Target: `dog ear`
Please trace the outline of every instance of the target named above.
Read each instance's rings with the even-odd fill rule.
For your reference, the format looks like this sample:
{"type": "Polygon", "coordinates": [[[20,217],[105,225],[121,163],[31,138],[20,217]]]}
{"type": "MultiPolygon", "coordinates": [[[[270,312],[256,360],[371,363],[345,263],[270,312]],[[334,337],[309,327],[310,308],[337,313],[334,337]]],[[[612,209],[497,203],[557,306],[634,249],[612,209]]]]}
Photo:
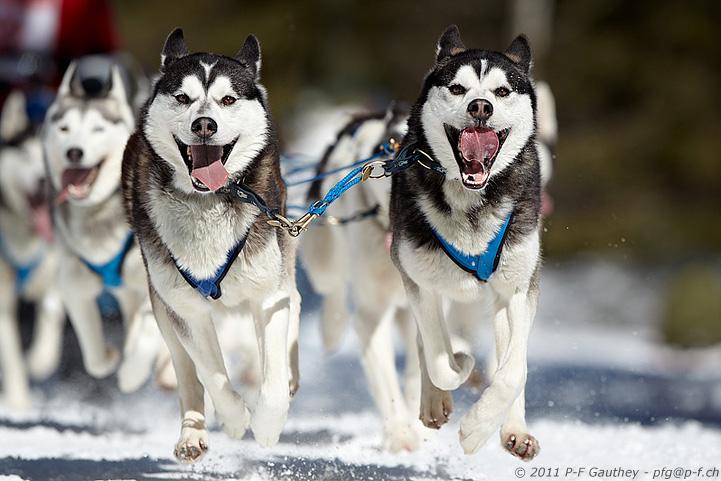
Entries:
{"type": "Polygon", "coordinates": [[[182,28],[175,28],[168,36],[165,42],[161,55],[161,70],[168,66],[173,60],[189,55],[190,53],[185,43],[182,28]]]}
{"type": "Polygon", "coordinates": [[[21,90],[14,89],[8,95],[2,108],[2,112],[0,115],[0,139],[4,142],[9,142],[21,135],[30,125],[30,120],[26,108],[26,99],[21,90]]]}
{"type": "Polygon", "coordinates": [[[528,39],[524,34],[520,34],[511,44],[509,48],[504,52],[505,56],[512,60],[515,63],[527,74],[530,72],[532,64],[532,54],[530,44],[528,39]]]}
{"type": "Polygon", "coordinates": [[[57,92],[57,97],[68,96],[75,96],[80,97],[84,96],[84,90],[80,79],[77,74],[78,60],[72,60],[65,72],[62,80],[57,92]]]}
{"type": "Polygon", "coordinates": [[[459,31],[456,25],[451,25],[443,32],[438,41],[436,52],[436,64],[448,57],[462,52],[467,49],[461,40],[459,31]]]}
{"type": "Polygon", "coordinates": [[[121,102],[126,103],[129,101],[125,86],[125,83],[119,68],[117,64],[113,64],[111,67],[111,72],[109,82],[108,97],[114,98],[121,102]]]}
{"type": "Polygon", "coordinates": [[[235,58],[242,64],[252,72],[253,76],[257,78],[258,76],[261,64],[261,56],[259,43],[255,35],[251,34],[246,39],[243,46],[236,56],[235,58]]]}

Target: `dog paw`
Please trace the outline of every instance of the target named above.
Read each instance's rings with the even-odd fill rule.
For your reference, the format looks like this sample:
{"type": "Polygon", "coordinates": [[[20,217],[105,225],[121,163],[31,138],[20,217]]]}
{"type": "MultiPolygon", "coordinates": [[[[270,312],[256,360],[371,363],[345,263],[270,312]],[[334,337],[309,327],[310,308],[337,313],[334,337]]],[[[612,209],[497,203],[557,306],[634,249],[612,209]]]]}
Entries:
{"type": "Polygon", "coordinates": [[[105,378],[116,370],[120,361],[120,352],[116,349],[112,347],[105,347],[105,355],[101,358],[95,359],[91,362],[86,362],[85,367],[88,374],[95,378],[105,378]]]}
{"type": "Polygon", "coordinates": [[[424,429],[421,423],[417,420],[408,419],[410,420],[399,420],[387,424],[384,428],[384,436],[383,449],[390,452],[395,453],[404,451],[413,452],[419,449],[422,441],[427,438],[428,431],[424,429]]]}
{"type": "Polygon", "coordinates": [[[463,416],[460,423],[459,436],[460,443],[463,449],[465,454],[474,454],[486,444],[491,435],[496,430],[487,423],[479,422],[472,410],[463,416]]]}
{"type": "Polygon", "coordinates": [[[420,419],[424,426],[433,429],[440,429],[441,426],[447,423],[450,415],[453,410],[452,392],[441,390],[433,386],[430,393],[422,393],[421,404],[420,419]]]}
{"type": "Polygon", "coordinates": [[[269,447],[275,445],[278,441],[288,415],[289,401],[277,403],[271,403],[267,401],[261,396],[256,404],[256,408],[251,418],[250,425],[256,440],[262,447],[269,447]]]}
{"type": "Polygon", "coordinates": [[[59,364],[59,356],[48,356],[39,349],[31,349],[28,353],[26,360],[28,368],[28,372],[33,380],[40,382],[47,380],[57,369],[59,364]]]}
{"type": "Polygon", "coordinates": [[[216,420],[226,434],[233,439],[241,439],[247,430],[251,418],[250,411],[240,397],[239,395],[240,403],[236,407],[235,411],[231,416],[225,413],[221,414],[217,409],[215,413],[216,420]]]}
{"type": "Polygon", "coordinates": [[[533,435],[527,434],[518,435],[514,434],[508,434],[502,437],[502,443],[506,450],[514,456],[519,458],[524,461],[529,461],[535,458],[540,452],[540,445],[533,435]]]}
{"type": "Polygon", "coordinates": [[[174,457],[180,462],[186,464],[192,463],[203,457],[209,451],[207,430],[191,429],[184,428],[180,438],[174,449],[174,457]]]}

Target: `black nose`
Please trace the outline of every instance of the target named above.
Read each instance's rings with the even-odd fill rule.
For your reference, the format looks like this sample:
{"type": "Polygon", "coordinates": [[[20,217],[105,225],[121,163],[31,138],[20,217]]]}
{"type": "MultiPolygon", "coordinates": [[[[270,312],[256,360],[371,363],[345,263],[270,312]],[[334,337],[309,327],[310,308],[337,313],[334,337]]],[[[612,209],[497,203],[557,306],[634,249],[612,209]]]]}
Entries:
{"type": "Polygon", "coordinates": [[[191,131],[203,139],[207,139],[217,132],[217,126],[216,122],[212,119],[208,117],[200,117],[193,122],[191,126],[191,131]]]}
{"type": "Polygon", "coordinates": [[[77,148],[71,148],[66,152],[66,156],[71,163],[79,163],[82,159],[83,155],[83,151],[81,149],[77,148]]]}
{"type": "Polygon", "coordinates": [[[486,100],[480,99],[474,99],[468,106],[468,113],[473,117],[481,121],[485,121],[489,119],[493,113],[493,107],[491,103],[486,100]]]}

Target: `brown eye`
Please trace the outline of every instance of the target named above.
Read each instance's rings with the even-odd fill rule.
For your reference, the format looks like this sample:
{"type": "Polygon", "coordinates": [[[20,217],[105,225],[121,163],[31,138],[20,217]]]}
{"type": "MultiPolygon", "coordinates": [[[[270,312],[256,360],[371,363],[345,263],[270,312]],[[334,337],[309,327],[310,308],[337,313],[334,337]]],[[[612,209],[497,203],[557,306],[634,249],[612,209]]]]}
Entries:
{"type": "Polygon", "coordinates": [[[65,125],[61,126],[59,130],[62,132],[68,132],[69,130],[70,129],[66,126],[65,125]]]}
{"type": "Polygon", "coordinates": [[[227,105],[231,105],[235,103],[237,99],[231,96],[226,96],[221,99],[221,101],[222,103],[227,106],[227,105]]]}
{"type": "Polygon", "coordinates": [[[185,94],[178,94],[180,95],[176,95],[175,98],[179,103],[184,104],[188,104],[191,102],[190,101],[189,97],[185,94]]]}
{"type": "Polygon", "coordinates": [[[496,96],[501,97],[505,97],[509,95],[510,94],[510,90],[508,88],[504,87],[499,87],[494,92],[496,96]]]}
{"type": "Polygon", "coordinates": [[[467,89],[462,86],[458,84],[454,84],[454,85],[449,86],[449,91],[454,95],[462,95],[466,93],[467,89]]]}

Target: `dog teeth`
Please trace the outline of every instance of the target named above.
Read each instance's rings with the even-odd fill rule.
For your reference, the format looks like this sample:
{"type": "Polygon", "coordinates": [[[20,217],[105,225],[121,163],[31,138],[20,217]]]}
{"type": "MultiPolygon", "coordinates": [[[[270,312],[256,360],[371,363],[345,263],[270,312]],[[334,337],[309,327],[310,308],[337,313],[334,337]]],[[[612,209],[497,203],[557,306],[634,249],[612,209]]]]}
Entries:
{"type": "Polygon", "coordinates": [[[192,154],[191,147],[189,146],[187,146],[186,151],[187,156],[189,160],[192,160],[192,154]]]}

